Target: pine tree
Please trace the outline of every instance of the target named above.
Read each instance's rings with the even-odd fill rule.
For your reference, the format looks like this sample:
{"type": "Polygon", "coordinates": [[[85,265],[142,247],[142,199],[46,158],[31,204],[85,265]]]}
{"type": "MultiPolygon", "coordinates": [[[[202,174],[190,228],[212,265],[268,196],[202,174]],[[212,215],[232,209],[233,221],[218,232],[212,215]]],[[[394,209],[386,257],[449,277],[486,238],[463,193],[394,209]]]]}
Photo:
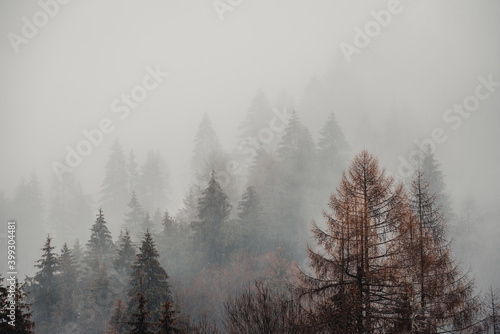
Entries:
{"type": "Polygon", "coordinates": [[[99,209],[99,213],[97,214],[97,218],[91,229],[91,235],[89,240],[87,244],[87,254],[86,252],[87,263],[92,263],[96,258],[100,263],[111,264],[112,257],[114,249],[114,245],[111,234],[107,226],[102,209],[99,209]]]}
{"type": "Polygon", "coordinates": [[[65,243],[62,248],[59,258],[59,269],[60,273],[57,278],[58,280],[59,291],[61,300],[60,301],[59,313],[61,318],[62,326],[70,322],[76,321],[77,317],[77,309],[78,299],[80,291],[78,282],[79,276],[79,271],[72,252],[65,243]]]}
{"type": "Polygon", "coordinates": [[[323,213],[326,219],[327,231],[323,231],[314,223],[313,234],[324,253],[308,248],[309,261],[315,275],[309,275],[302,272],[300,276],[302,282],[301,293],[310,298],[310,302],[313,307],[310,311],[311,317],[310,325],[321,330],[337,333],[368,333],[379,332],[391,327],[391,322],[395,318],[393,303],[398,290],[396,258],[398,253],[392,245],[397,241],[400,214],[404,208],[405,195],[402,186],[398,185],[379,168],[377,160],[366,151],[362,151],[352,162],[349,170],[343,176],[336,194],[332,196],[329,204],[332,214],[323,213]],[[397,281],[391,281],[394,276],[397,281]]]}
{"type": "Polygon", "coordinates": [[[107,161],[105,174],[101,189],[102,196],[100,202],[102,207],[106,208],[112,221],[117,221],[123,213],[129,196],[129,190],[127,186],[129,182],[126,159],[122,148],[117,139],[116,139],[111,147],[111,153],[107,161]]]}
{"type": "Polygon", "coordinates": [[[169,301],[167,301],[162,304],[162,309],[161,316],[156,326],[159,330],[155,333],[162,334],[169,334],[180,333],[179,329],[176,325],[178,312],[173,309],[173,304],[169,301]]]}
{"type": "Polygon", "coordinates": [[[124,334],[130,332],[130,327],[127,323],[126,309],[121,298],[119,298],[116,303],[114,312],[109,321],[109,327],[105,334],[124,334]]]}
{"type": "Polygon", "coordinates": [[[140,250],[133,265],[131,274],[130,287],[128,294],[130,300],[127,307],[129,314],[132,314],[133,310],[137,309],[137,301],[135,297],[140,293],[143,293],[147,300],[145,308],[150,315],[147,319],[155,323],[159,319],[161,304],[171,299],[170,287],[168,281],[169,277],[158,261],[159,254],[151,235],[148,230],[144,236],[140,250]]]}
{"type": "Polygon", "coordinates": [[[34,333],[35,325],[31,319],[32,317],[32,312],[30,312],[30,306],[32,305],[27,303],[27,294],[25,291],[26,283],[20,284],[16,278],[13,280],[8,280],[10,287],[6,288],[2,286],[3,279],[0,275],[0,333],[9,334],[29,334],[34,333]]]}
{"type": "Polygon", "coordinates": [[[166,192],[168,188],[168,173],[166,165],[159,152],[153,151],[149,151],[146,160],[141,169],[140,180],[139,186],[137,191],[146,211],[152,211],[156,208],[162,206],[167,197],[166,192]]]}
{"type": "Polygon", "coordinates": [[[140,235],[141,228],[144,218],[144,214],[145,216],[144,210],[142,206],[137,199],[135,191],[133,191],[128,206],[130,208],[130,212],[125,214],[126,218],[124,219],[125,223],[124,222],[123,228],[131,233],[131,235],[135,237],[140,235]]]}
{"type": "Polygon", "coordinates": [[[39,332],[53,332],[57,323],[58,313],[58,307],[60,300],[60,291],[57,284],[58,262],[57,255],[52,251],[56,248],[50,244],[52,240],[48,235],[46,241],[42,249],[43,253],[41,259],[36,261],[38,264],[34,266],[39,269],[34,276],[29,290],[33,308],[33,319],[37,326],[39,332]]]}
{"type": "Polygon", "coordinates": [[[155,233],[153,223],[150,217],[149,212],[146,212],[141,227],[141,235],[143,235],[148,231],[153,234],[155,233]]]}
{"type": "Polygon", "coordinates": [[[215,173],[213,172],[207,188],[203,192],[198,204],[198,217],[199,221],[192,222],[191,227],[194,232],[194,243],[204,254],[208,262],[220,263],[223,257],[225,244],[225,237],[223,234],[223,225],[226,221],[231,211],[231,206],[226,195],[222,190],[219,184],[215,179],[215,173]]]}

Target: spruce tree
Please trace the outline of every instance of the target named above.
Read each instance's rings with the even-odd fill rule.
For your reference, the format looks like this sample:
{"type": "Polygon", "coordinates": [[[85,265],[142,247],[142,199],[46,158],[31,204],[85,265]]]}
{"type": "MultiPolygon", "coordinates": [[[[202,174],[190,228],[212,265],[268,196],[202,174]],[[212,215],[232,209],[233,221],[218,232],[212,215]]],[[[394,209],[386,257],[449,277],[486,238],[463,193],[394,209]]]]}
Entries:
{"type": "Polygon", "coordinates": [[[162,206],[167,197],[168,183],[168,171],[165,163],[158,151],[149,151],[147,155],[145,163],[141,167],[140,179],[137,192],[146,211],[152,212],[156,208],[162,206]]]}
{"type": "Polygon", "coordinates": [[[136,256],[136,260],[132,267],[130,286],[128,293],[130,299],[127,308],[129,314],[132,314],[137,308],[137,297],[139,293],[143,293],[147,300],[145,308],[150,315],[147,320],[154,322],[159,321],[161,305],[166,301],[171,300],[170,286],[168,282],[169,277],[158,261],[159,254],[151,235],[148,230],[144,235],[139,252],[136,256]]]}
{"type": "Polygon", "coordinates": [[[264,251],[263,246],[265,243],[265,235],[263,227],[262,215],[259,198],[255,190],[251,185],[250,185],[242,196],[242,199],[239,203],[238,211],[239,222],[241,226],[242,234],[242,246],[252,253],[260,253],[264,251]]]}
{"type": "Polygon", "coordinates": [[[167,301],[162,304],[162,309],[161,316],[156,325],[158,331],[155,333],[162,334],[169,334],[180,333],[179,329],[176,325],[178,312],[174,310],[171,301],[167,301]]]}
{"type": "Polygon", "coordinates": [[[135,248],[130,237],[128,230],[126,230],[125,233],[120,241],[119,247],[118,247],[116,256],[113,262],[113,265],[116,271],[121,275],[127,277],[131,274],[133,264],[135,260],[136,253],[135,248]]]}
{"type": "Polygon", "coordinates": [[[27,294],[25,291],[26,283],[20,284],[16,278],[12,281],[8,279],[8,288],[2,286],[3,279],[0,275],[0,333],[7,334],[29,334],[34,333],[35,325],[32,319],[32,312],[30,312],[30,306],[32,305],[27,303],[27,294]]]}
{"type": "Polygon", "coordinates": [[[131,326],[130,334],[145,334],[154,333],[148,329],[153,327],[153,323],[147,320],[150,318],[151,312],[148,311],[146,307],[148,301],[142,292],[138,292],[136,297],[137,307],[137,311],[131,315],[135,319],[127,323],[131,326]]]}
{"type": "Polygon", "coordinates": [[[219,184],[215,179],[215,174],[212,170],[212,175],[207,188],[203,191],[202,196],[199,200],[198,205],[198,217],[199,221],[192,222],[191,227],[194,232],[194,242],[196,246],[204,255],[208,262],[219,263],[222,261],[225,247],[225,239],[223,226],[229,216],[231,210],[231,206],[226,195],[222,190],[219,184]]]}
{"type": "Polygon", "coordinates": [[[80,294],[80,290],[78,282],[79,276],[79,271],[72,252],[65,243],[62,248],[59,258],[59,269],[60,273],[57,278],[59,283],[59,289],[61,300],[59,309],[62,326],[70,322],[76,321],[77,317],[77,311],[78,299],[80,294]]]}
{"type": "Polygon", "coordinates": [[[100,203],[102,207],[105,207],[112,221],[118,220],[125,210],[125,208],[129,195],[129,190],[127,186],[129,182],[126,159],[122,147],[116,138],[111,147],[111,152],[106,165],[106,169],[104,179],[101,186],[101,198],[100,203]]]}
{"type": "Polygon", "coordinates": [[[126,218],[124,219],[125,223],[123,224],[123,228],[131,233],[131,235],[140,240],[140,236],[141,226],[143,222],[145,213],[142,206],[137,199],[135,191],[133,191],[128,206],[131,211],[125,214],[126,218]]]}
{"type": "Polygon", "coordinates": [[[61,300],[59,288],[57,282],[57,275],[59,265],[57,255],[52,251],[56,248],[51,245],[52,238],[48,235],[46,241],[42,250],[43,251],[41,259],[35,261],[39,264],[35,265],[38,270],[33,278],[30,288],[30,298],[33,308],[33,319],[37,326],[39,332],[49,332],[54,331],[57,324],[58,312],[58,306],[61,300]]]}
{"type": "Polygon", "coordinates": [[[127,323],[127,319],[126,308],[121,298],[119,298],[116,303],[114,312],[109,321],[109,327],[105,334],[124,334],[130,332],[130,327],[127,323]]]}
{"type": "Polygon", "coordinates": [[[137,191],[139,184],[140,177],[138,169],[138,164],[137,164],[133,150],[130,150],[129,157],[127,164],[128,177],[129,177],[128,187],[130,192],[137,191]]]}
{"type": "Polygon", "coordinates": [[[111,234],[107,226],[102,209],[99,210],[96,221],[91,228],[91,235],[89,240],[87,243],[87,251],[86,256],[87,260],[87,264],[92,263],[96,258],[100,263],[104,263],[110,266],[114,249],[114,245],[111,234]]]}

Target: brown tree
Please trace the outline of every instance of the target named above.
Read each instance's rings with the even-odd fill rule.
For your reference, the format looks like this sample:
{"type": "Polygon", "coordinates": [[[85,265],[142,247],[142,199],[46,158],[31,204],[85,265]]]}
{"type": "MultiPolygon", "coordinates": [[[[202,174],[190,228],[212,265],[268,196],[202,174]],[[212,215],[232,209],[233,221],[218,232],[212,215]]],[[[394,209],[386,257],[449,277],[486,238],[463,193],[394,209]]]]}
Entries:
{"type": "Polygon", "coordinates": [[[366,151],[362,151],[352,162],[348,171],[343,174],[341,182],[336,194],[331,196],[329,206],[333,213],[323,213],[326,220],[327,230],[322,230],[313,220],[313,234],[323,252],[308,248],[310,264],[314,272],[310,274],[303,271],[299,273],[301,285],[298,291],[307,301],[311,326],[318,332],[341,333],[365,333],[384,332],[397,320],[394,302],[397,298],[400,284],[397,279],[399,273],[398,258],[398,237],[405,206],[405,195],[402,185],[396,184],[393,178],[388,176],[379,168],[377,160],[366,151]]]}
{"type": "Polygon", "coordinates": [[[399,314],[410,316],[406,320],[406,329],[413,333],[433,333],[451,330],[466,332],[474,332],[480,330],[477,320],[480,309],[480,303],[478,297],[474,295],[474,280],[468,278],[468,274],[463,272],[452,258],[450,245],[446,235],[446,224],[444,220],[441,207],[436,204],[436,195],[430,193],[430,187],[419,169],[414,177],[410,188],[409,203],[412,213],[407,214],[407,218],[403,222],[401,234],[405,236],[401,251],[401,281],[406,283],[401,300],[406,301],[399,314]]]}

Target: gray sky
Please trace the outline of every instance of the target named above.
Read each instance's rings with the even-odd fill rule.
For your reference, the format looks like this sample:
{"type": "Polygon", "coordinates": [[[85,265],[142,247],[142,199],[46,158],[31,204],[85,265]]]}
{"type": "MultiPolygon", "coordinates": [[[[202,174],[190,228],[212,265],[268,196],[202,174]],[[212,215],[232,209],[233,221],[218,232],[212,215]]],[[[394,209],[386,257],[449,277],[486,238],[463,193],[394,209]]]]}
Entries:
{"type": "MultiPolygon", "coordinates": [[[[97,127],[102,118],[110,118],[116,127],[73,173],[82,181],[85,193],[96,194],[101,184],[109,146],[116,136],[125,148],[134,149],[140,162],[148,149],[159,149],[169,165],[175,201],[182,199],[189,175],[188,169],[196,128],[204,112],[208,112],[224,147],[231,151],[236,143],[237,128],[257,91],[261,87],[272,101],[285,89],[299,106],[304,88],[314,72],[325,81],[337,101],[333,109],[355,153],[365,146],[381,158],[382,164],[395,171],[398,164],[398,155],[407,155],[415,138],[428,138],[432,130],[440,126],[448,136],[447,141],[437,146],[437,157],[442,161],[448,187],[457,201],[467,192],[479,197],[491,205],[497,204],[500,194],[498,189],[499,137],[497,127],[499,123],[500,88],[487,99],[455,130],[442,120],[444,111],[473,93],[479,77],[491,74],[500,82],[499,2],[491,0],[400,1],[401,11],[348,63],[339,48],[341,41],[353,44],[354,29],[374,20],[369,12],[387,9],[390,1],[337,1],[262,0],[243,1],[221,20],[210,1],[151,0],[147,1],[73,1],[63,5],[16,54],[7,35],[12,32],[21,35],[24,16],[31,20],[41,9],[37,1],[3,1],[0,5],[0,70],[0,159],[1,163],[0,188],[10,198],[20,178],[36,170],[46,190],[53,175],[50,162],[64,159],[67,144],[74,148],[84,138],[81,131],[97,127]],[[111,109],[111,102],[141,83],[147,68],[157,66],[171,74],[123,121],[111,109]],[[389,147],[379,144],[396,117],[408,129],[389,147]]],[[[298,110],[314,137],[328,114],[312,115],[298,110]]]]}

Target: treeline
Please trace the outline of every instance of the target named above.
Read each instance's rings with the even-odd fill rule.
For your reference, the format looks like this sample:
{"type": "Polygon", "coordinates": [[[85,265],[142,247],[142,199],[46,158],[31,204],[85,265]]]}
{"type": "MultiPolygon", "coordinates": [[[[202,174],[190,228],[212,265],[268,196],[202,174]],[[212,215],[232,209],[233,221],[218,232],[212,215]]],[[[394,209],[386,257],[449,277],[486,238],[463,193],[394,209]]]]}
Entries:
{"type": "MultiPolygon", "coordinates": [[[[182,208],[173,216],[167,210],[169,190],[167,165],[158,151],[150,151],[140,168],[132,150],[127,155],[118,141],[114,142],[106,165],[101,190],[100,209],[92,226],[90,217],[92,204],[72,175],[66,174],[62,183],[56,183],[48,207],[50,225],[43,226],[44,200],[35,174],[29,182],[21,181],[12,204],[0,199],[0,205],[22,214],[17,218],[39,236],[51,235],[22,249],[36,249],[43,245],[34,276],[18,286],[20,319],[26,319],[27,333],[34,324],[38,333],[148,333],[215,333],[225,331],[230,333],[431,333],[451,331],[484,332],[498,322],[498,295],[492,288],[487,304],[474,290],[474,282],[453,258],[446,229],[455,217],[438,163],[431,152],[425,152],[413,182],[406,189],[383,171],[374,157],[363,151],[348,165],[349,147],[333,113],[325,121],[316,143],[298,116],[289,98],[282,96],[273,109],[263,93],[259,92],[253,101],[241,126],[238,146],[229,154],[222,148],[208,116],[204,115],[196,134],[191,162],[192,180],[187,189],[182,208]],[[314,223],[312,238],[310,219],[319,216],[328,204],[323,225],[314,223]],[[108,226],[121,233],[114,242],[108,226]],[[63,246],[58,253],[54,241],[63,246]],[[306,243],[318,245],[306,249],[306,243]],[[83,246],[78,239],[88,239],[83,246]]],[[[6,304],[2,304],[2,319],[7,315],[6,304]]]]}

